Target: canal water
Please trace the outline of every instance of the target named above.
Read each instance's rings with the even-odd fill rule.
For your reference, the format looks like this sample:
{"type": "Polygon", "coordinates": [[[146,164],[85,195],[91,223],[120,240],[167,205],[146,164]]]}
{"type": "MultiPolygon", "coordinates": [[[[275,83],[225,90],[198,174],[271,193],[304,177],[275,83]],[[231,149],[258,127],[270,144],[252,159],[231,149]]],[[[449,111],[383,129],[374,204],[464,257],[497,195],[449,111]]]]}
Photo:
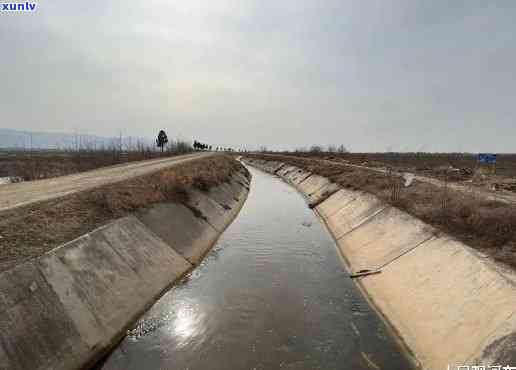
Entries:
{"type": "Polygon", "coordinates": [[[253,178],[249,197],[240,214],[200,265],[167,293],[145,314],[100,368],[105,370],[178,369],[200,370],[211,369],[382,369],[403,370],[412,368],[383,324],[361,295],[347,275],[332,239],[298,193],[279,179],[251,168],[253,178]]]}

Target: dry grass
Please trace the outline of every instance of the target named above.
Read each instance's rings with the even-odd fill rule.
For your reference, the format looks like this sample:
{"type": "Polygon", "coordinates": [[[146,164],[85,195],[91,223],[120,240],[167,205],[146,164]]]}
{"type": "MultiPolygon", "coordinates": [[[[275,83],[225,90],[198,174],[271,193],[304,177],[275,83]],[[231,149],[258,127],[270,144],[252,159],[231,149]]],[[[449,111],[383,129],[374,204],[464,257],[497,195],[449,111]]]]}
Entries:
{"type": "MultiPolygon", "coordinates": [[[[326,159],[336,161],[345,161],[349,163],[360,165],[366,165],[370,167],[391,167],[398,171],[406,171],[413,172],[430,177],[443,178],[445,175],[441,169],[452,166],[461,170],[459,173],[454,174],[458,180],[464,180],[470,178],[478,164],[476,155],[471,153],[427,153],[423,152],[417,153],[335,153],[323,152],[319,153],[301,152],[295,152],[293,153],[284,153],[284,155],[295,156],[302,158],[309,158],[326,159]]],[[[505,177],[516,178],[516,154],[498,154],[497,159],[497,174],[505,177]]]]}
{"type": "Polygon", "coordinates": [[[180,151],[166,151],[163,153],[152,150],[148,148],[140,150],[124,151],[123,152],[115,148],[99,150],[57,151],[53,151],[49,150],[45,151],[0,151],[0,177],[9,177],[18,178],[25,181],[29,181],[60,176],[80,172],[86,171],[108,166],[137,161],[184,154],[192,151],[185,147],[180,151]]]}
{"type": "Polygon", "coordinates": [[[402,179],[363,169],[331,164],[318,159],[300,158],[294,158],[289,156],[267,155],[251,155],[250,157],[280,161],[306,169],[314,173],[325,177],[347,189],[365,191],[375,195],[384,201],[405,211],[432,225],[438,229],[490,255],[499,261],[516,268],[516,211],[515,207],[505,203],[483,200],[477,197],[472,193],[464,193],[426,183],[416,181],[409,187],[403,187],[402,179]],[[393,187],[400,189],[397,199],[392,198],[393,187]]]}
{"type": "Polygon", "coordinates": [[[88,191],[53,200],[3,212],[0,219],[0,271],[10,267],[24,260],[40,255],[61,244],[93,230],[112,220],[156,203],[168,201],[184,203],[189,199],[187,190],[194,187],[204,191],[228,180],[232,173],[243,167],[230,156],[219,156],[182,163],[157,173],[98,188],[88,191]]]}

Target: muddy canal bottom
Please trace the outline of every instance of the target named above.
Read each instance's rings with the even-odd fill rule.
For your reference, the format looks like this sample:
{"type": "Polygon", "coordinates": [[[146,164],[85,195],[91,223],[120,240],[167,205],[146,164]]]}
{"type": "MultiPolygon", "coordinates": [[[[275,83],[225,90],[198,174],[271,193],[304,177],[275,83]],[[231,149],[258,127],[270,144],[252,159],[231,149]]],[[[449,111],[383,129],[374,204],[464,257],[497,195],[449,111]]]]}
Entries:
{"type": "Polygon", "coordinates": [[[199,267],[166,294],[145,314],[101,367],[105,370],[120,369],[191,369],[384,369],[401,370],[412,368],[380,320],[348,278],[333,241],[312,211],[308,209],[301,196],[280,180],[251,168],[253,177],[251,193],[239,216],[222,236],[218,243],[199,267]]]}

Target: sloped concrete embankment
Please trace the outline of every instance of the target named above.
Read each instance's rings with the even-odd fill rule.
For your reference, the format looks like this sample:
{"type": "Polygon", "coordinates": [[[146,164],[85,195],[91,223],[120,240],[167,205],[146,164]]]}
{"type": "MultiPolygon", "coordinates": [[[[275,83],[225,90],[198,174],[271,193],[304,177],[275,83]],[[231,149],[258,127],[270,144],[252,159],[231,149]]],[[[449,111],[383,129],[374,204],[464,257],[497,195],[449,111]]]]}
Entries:
{"type": "Polygon", "coordinates": [[[175,281],[200,261],[213,245],[218,237],[237,215],[247,196],[250,182],[245,173],[241,172],[233,175],[230,181],[205,192],[191,190],[187,204],[163,204],[115,221],[35,259],[0,274],[0,369],[61,369],[65,370],[88,368],[125,334],[126,329],[175,281]]]}
{"type": "Polygon", "coordinates": [[[380,269],[381,273],[356,279],[359,286],[412,353],[419,364],[423,369],[440,370],[465,365],[516,365],[516,289],[513,282],[500,273],[498,268],[469,247],[439,232],[430,226],[366,193],[341,189],[323,177],[311,174],[302,169],[276,162],[246,159],[246,163],[279,176],[299,190],[324,221],[332,234],[349,269],[354,272],[366,269],[371,270],[380,269]]]}

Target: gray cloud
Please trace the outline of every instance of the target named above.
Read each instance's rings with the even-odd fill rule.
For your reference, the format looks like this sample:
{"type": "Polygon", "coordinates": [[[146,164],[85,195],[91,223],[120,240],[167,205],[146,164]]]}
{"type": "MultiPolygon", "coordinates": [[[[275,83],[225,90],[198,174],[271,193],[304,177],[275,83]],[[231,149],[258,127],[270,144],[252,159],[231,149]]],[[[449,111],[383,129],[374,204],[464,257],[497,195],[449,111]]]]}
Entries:
{"type": "Polygon", "coordinates": [[[55,131],[73,131],[110,136],[122,131],[127,135],[152,136],[159,128],[167,128],[170,134],[225,145],[245,145],[251,148],[265,144],[273,148],[289,148],[317,143],[346,145],[354,150],[414,150],[515,151],[511,138],[516,134],[514,101],[516,90],[514,82],[516,55],[514,47],[516,4],[510,1],[430,1],[416,0],[370,1],[260,0],[175,1],[153,0],[72,2],[63,0],[40,1],[37,14],[0,14],[0,36],[3,73],[0,88],[1,127],[55,131]]]}

